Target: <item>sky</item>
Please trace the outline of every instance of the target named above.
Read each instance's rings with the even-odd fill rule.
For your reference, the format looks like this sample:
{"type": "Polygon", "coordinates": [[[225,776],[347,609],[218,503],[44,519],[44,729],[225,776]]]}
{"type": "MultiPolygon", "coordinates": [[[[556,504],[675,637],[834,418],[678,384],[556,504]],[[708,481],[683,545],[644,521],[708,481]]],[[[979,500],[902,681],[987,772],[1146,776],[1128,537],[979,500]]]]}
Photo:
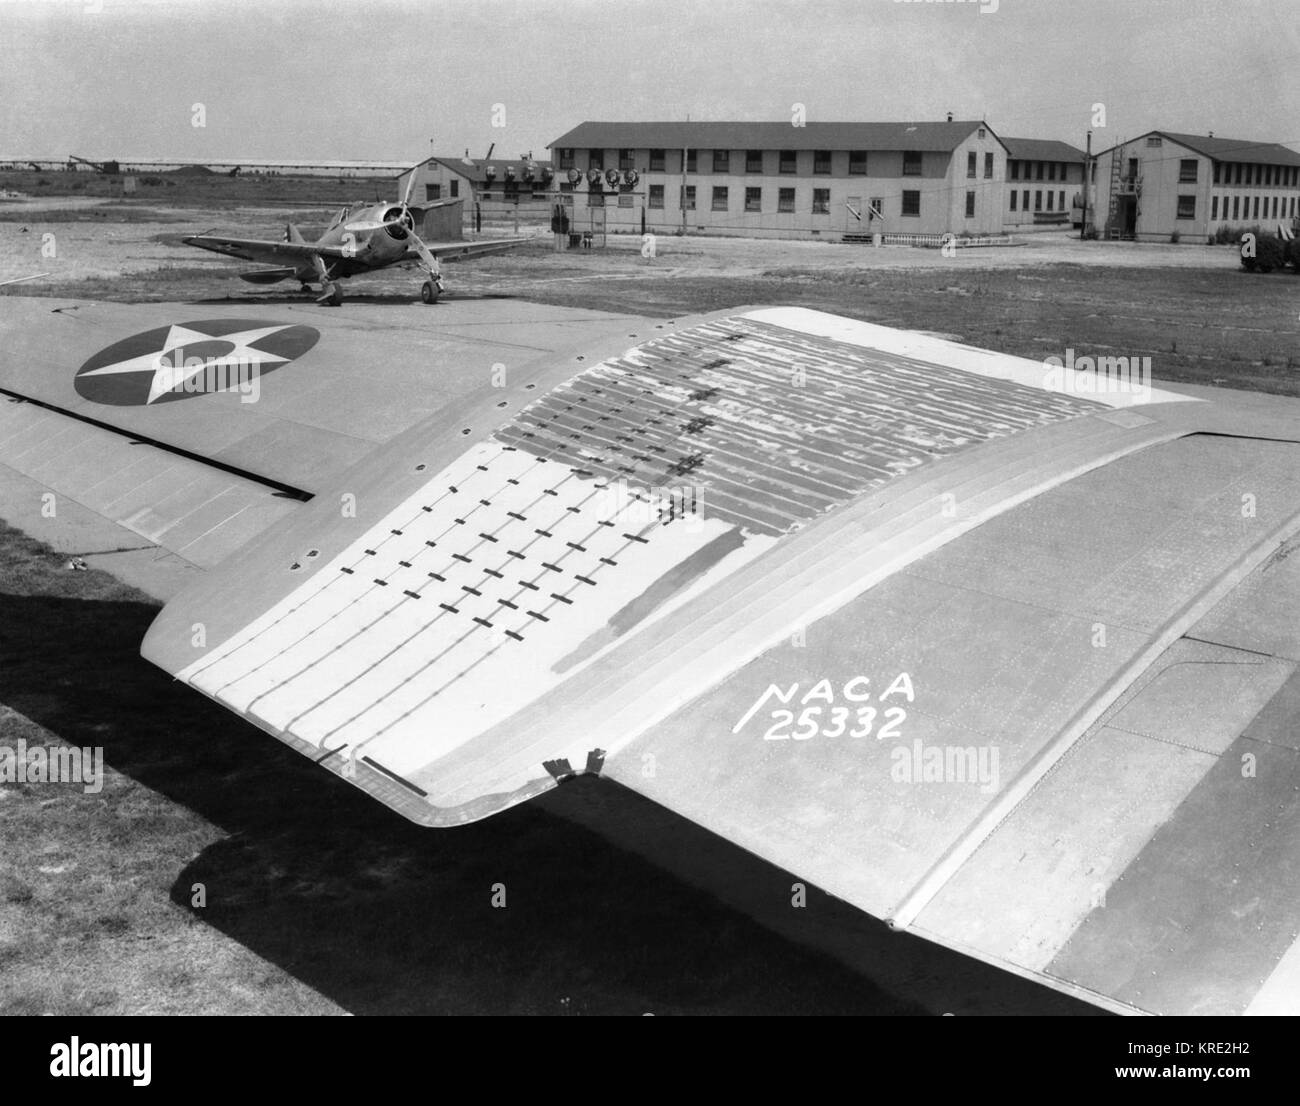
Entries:
{"type": "Polygon", "coordinates": [[[582,120],[787,120],[798,103],[809,121],[985,119],[1000,136],[1062,139],[1081,147],[1091,126],[1095,151],[1155,128],[1300,145],[1300,0],[628,0],[0,0],[0,156],[235,160],[312,159],[411,161],[430,155],[537,154],[582,120]]]}

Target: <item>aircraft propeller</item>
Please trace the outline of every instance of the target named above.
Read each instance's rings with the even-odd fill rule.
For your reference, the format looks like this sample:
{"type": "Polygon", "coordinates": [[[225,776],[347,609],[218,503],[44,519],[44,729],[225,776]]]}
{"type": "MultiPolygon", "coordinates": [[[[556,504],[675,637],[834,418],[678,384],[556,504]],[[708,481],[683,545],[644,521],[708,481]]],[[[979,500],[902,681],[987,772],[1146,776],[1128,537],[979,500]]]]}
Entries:
{"type": "MultiPolygon", "coordinates": [[[[392,235],[399,241],[406,239],[414,249],[428,277],[420,292],[425,303],[434,303],[442,291],[440,270],[436,258],[416,232],[416,219],[410,208],[410,200],[419,164],[411,168],[402,198],[395,206],[390,206],[382,213],[392,218],[373,220],[361,220],[345,224],[342,229],[352,235],[386,231],[401,227],[404,233],[392,235]]],[[[337,303],[339,298],[336,287],[330,283],[327,274],[322,274],[322,302],[337,303]]],[[[430,204],[423,207],[441,206],[452,201],[430,204]]]]}

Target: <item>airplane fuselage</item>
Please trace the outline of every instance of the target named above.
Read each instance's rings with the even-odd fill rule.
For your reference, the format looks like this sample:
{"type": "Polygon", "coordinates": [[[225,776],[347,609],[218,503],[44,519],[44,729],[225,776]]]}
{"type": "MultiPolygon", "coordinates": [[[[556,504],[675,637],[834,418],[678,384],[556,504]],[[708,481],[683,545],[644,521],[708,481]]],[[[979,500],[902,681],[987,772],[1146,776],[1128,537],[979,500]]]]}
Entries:
{"type": "MultiPolygon", "coordinates": [[[[390,203],[370,204],[363,203],[340,209],[315,245],[341,249],[346,257],[327,263],[331,276],[344,277],[360,272],[383,268],[398,262],[406,255],[410,239],[410,231],[414,229],[412,216],[400,205],[390,203]]],[[[311,265],[302,265],[296,275],[304,281],[317,279],[317,270],[311,265]]]]}

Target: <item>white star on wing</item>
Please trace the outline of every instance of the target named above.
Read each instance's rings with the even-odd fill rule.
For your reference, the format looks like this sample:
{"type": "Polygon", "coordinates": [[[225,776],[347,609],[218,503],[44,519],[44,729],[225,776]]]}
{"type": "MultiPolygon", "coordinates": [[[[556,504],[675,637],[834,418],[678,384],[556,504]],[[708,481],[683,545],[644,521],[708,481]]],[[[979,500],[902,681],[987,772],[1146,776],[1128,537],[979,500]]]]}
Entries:
{"type": "Polygon", "coordinates": [[[277,364],[288,362],[287,358],[252,348],[252,344],[272,334],[288,329],[293,324],[272,326],[221,335],[210,335],[179,325],[171,325],[162,349],[92,370],[83,376],[144,372],[151,372],[153,377],[147,402],[151,404],[164,394],[182,388],[188,379],[206,371],[210,366],[255,369],[264,364],[277,364]],[[220,357],[186,359],[183,354],[184,347],[212,341],[230,342],[235,348],[220,357]],[[182,354],[176,358],[170,355],[179,350],[182,354]]]}

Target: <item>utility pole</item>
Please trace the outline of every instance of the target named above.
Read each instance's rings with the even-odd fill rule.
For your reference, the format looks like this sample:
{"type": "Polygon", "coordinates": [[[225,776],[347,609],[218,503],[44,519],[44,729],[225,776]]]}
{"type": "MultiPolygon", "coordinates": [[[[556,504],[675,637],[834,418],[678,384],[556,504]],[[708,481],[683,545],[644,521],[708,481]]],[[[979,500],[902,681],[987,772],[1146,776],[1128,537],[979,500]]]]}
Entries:
{"type": "Polygon", "coordinates": [[[1088,130],[1086,138],[1086,153],[1083,171],[1083,210],[1080,240],[1086,239],[1088,223],[1089,193],[1089,177],[1092,162],[1091,147],[1092,131],[1088,130]]]}
{"type": "Polygon", "coordinates": [[[681,151],[682,161],[682,180],[680,200],[681,214],[681,232],[684,237],[687,232],[687,210],[686,206],[687,186],[687,168],[689,153],[688,149],[684,146],[681,151]]]}

